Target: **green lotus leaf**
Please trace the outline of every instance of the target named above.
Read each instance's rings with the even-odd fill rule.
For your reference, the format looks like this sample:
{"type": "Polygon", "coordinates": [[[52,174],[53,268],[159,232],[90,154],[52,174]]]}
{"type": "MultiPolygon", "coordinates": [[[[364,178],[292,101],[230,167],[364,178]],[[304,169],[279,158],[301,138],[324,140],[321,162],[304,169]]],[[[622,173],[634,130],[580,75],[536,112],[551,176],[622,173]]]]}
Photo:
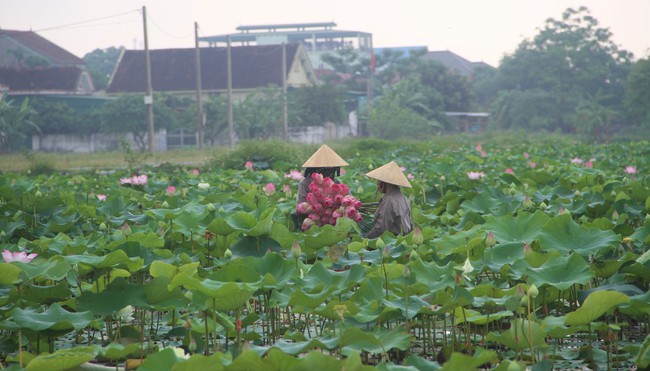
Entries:
{"type": "Polygon", "coordinates": [[[98,293],[86,292],[78,299],[78,308],[84,310],[92,311],[95,315],[108,315],[113,314],[129,305],[145,307],[148,307],[147,297],[144,285],[131,284],[123,278],[117,278],[110,283],[102,292],[98,293]]]}
{"type": "Polygon", "coordinates": [[[642,344],[639,350],[636,358],[635,363],[640,369],[644,369],[650,366],[650,335],[647,335],[642,344]]]}
{"type": "Polygon", "coordinates": [[[445,266],[440,266],[433,262],[429,263],[419,260],[417,260],[409,265],[412,273],[415,275],[417,281],[425,283],[433,292],[450,287],[455,286],[455,269],[456,263],[450,262],[445,266]]]}
{"type": "MultiPolygon", "coordinates": [[[[637,229],[635,231],[630,237],[634,239],[636,241],[641,241],[645,243],[650,243],[650,223],[646,223],[644,226],[637,229]]],[[[650,206],[646,209],[650,210],[650,206]]],[[[650,200],[650,197],[647,199],[650,200]]]]}
{"type": "Polygon", "coordinates": [[[265,279],[262,284],[264,288],[271,288],[280,289],[286,286],[295,273],[296,271],[296,266],[295,262],[284,258],[278,254],[274,253],[266,253],[263,257],[254,260],[253,265],[258,272],[265,277],[269,276],[269,275],[273,277],[273,283],[265,279]]]}
{"type": "Polygon", "coordinates": [[[255,224],[252,228],[244,232],[247,236],[260,237],[264,235],[270,235],[271,229],[273,222],[273,217],[275,213],[276,209],[274,208],[268,208],[263,211],[258,222],[257,220],[255,224]]]}
{"type": "Polygon", "coordinates": [[[565,323],[565,316],[558,317],[550,316],[546,316],[542,321],[542,323],[546,332],[547,336],[554,337],[552,338],[560,339],[573,334],[589,330],[587,326],[581,326],[577,325],[573,326],[567,326],[565,323]]]}
{"type": "Polygon", "coordinates": [[[287,370],[292,369],[301,362],[298,358],[284,352],[277,348],[271,348],[267,353],[264,359],[265,363],[264,369],[269,370],[271,369],[276,370],[287,370]]]}
{"type": "Polygon", "coordinates": [[[126,345],[115,343],[111,343],[104,347],[98,347],[98,351],[101,356],[110,360],[117,360],[124,359],[128,356],[140,350],[140,343],[131,343],[126,345]]]}
{"type": "Polygon", "coordinates": [[[174,265],[159,260],[152,262],[150,269],[150,273],[152,277],[166,277],[171,279],[178,272],[178,268],[174,265]]]}
{"type": "Polygon", "coordinates": [[[517,261],[524,258],[525,254],[523,242],[510,242],[508,243],[500,243],[491,248],[485,249],[483,255],[485,259],[481,259],[484,263],[491,271],[496,273],[501,271],[505,267],[510,266],[517,261]]]}
{"type": "Polygon", "coordinates": [[[515,216],[507,215],[496,217],[492,216],[488,218],[484,226],[485,230],[492,231],[496,239],[500,243],[512,243],[517,242],[522,243],[527,242],[529,243],[537,239],[545,224],[550,218],[542,211],[537,211],[534,213],[520,213],[515,216]]]}
{"type": "Polygon", "coordinates": [[[22,269],[17,266],[13,264],[9,263],[0,262],[0,285],[9,285],[20,282],[19,274],[22,272],[22,269]]]}
{"type": "Polygon", "coordinates": [[[592,293],[587,297],[582,305],[575,311],[567,314],[565,320],[565,325],[587,325],[596,320],[611,309],[623,303],[629,303],[630,299],[628,296],[622,293],[614,291],[597,291],[592,293]]]}
{"type": "Polygon", "coordinates": [[[621,313],[635,316],[642,315],[650,315],[650,291],[646,292],[646,293],[639,295],[630,296],[630,303],[624,303],[619,306],[621,313]]]}
{"type": "Polygon", "coordinates": [[[284,339],[281,339],[276,342],[270,347],[263,347],[251,346],[251,349],[255,350],[259,353],[263,353],[269,349],[276,348],[287,354],[294,355],[301,354],[316,348],[326,349],[328,350],[335,349],[340,344],[340,336],[324,336],[305,341],[288,341],[284,339]]]}
{"type": "Polygon", "coordinates": [[[545,332],[542,326],[537,321],[529,322],[528,320],[517,318],[511,322],[510,328],[506,331],[502,333],[490,332],[487,338],[488,340],[495,341],[508,347],[513,350],[520,349],[530,349],[531,340],[534,346],[546,345],[545,332]],[[529,333],[532,328],[532,339],[529,333]]]}
{"type": "Polygon", "coordinates": [[[38,264],[34,264],[15,262],[14,264],[25,272],[29,280],[38,279],[59,281],[65,278],[72,267],[69,263],[58,258],[52,258],[52,259],[38,264]]]}
{"type": "Polygon", "coordinates": [[[418,314],[421,308],[427,308],[431,305],[422,299],[427,295],[420,297],[412,295],[405,298],[401,297],[391,300],[387,300],[385,299],[382,301],[386,308],[399,310],[403,317],[406,317],[408,311],[408,319],[412,319],[416,315],[418,314]],[[408,306],[406,305],[408,300],[408,306]]]}
{"type": "Polygon", "coordinates": [[[50,304],[57,301],[62,301],[67,299],[73,294],[70,286],[66,280],[61,280],[57,284],[48,286],[27,284],[21,287],[23,299],[36,303],[43,304],[50,304]]]}
{"type": "Polygon", "coordinates": [[[356,327],[350,327],[345,330],[341,338],[342,354],[349,354],[351,351],[360,352],[365,351],[374,354],[381,354],[393,349],[398,349],[403,351],[409,348],[410,344],[410,334],[401,327],[396,327],[392,329],[376,328],[372,331],[368,332],[362,330],[356,327]]]}
{"type": "Polygon", "coordinates": [[[560,290],[565,290],[575,284],[586,284],[593,278],[594,274],[585,260],[578,254],[573,254],[569,256],[556,257],[548,260],[546,264],[538,268],[528,268],[525,272],[529,278],[529,283],[534,284],[538,287],[545,285],[552,286],[560,290]]]}
{"type": "Polygon", "coordinates": [[[556,217],[549,220],[544,227],[539,238],[541,246],[547,250],[557,250],[563,253],[569,253],[574,251],[583,256],[593,255],[609,247],[616,246],[620,241],[620,237],[614,232],[610,230],[603,231],[593,228],[585,229],[572,220],[570,214],[564,214],[556,217]]]}
{"type": "Polygon", "coordinates": [[[187,304],[187,300],[181,291],[178,287],[170,290],[169,286],[171,279],[167,277],[157,277],[145,284],[144,289],[145,296],[149,307],[153,307],[159,310],[164,308],[169,309],[173,309],[183,307],[187,304]]]}
{"type": "Polygon", "coordinates": [[[204,207],[198,208],[196,204],[188,204],[174,220],[173,226],[172,228],[174,232],[178,232],[186,236],[196,234],[200,235],[203,228],[201,225],[201,221],[207,216],[208,212],[204,207]]]}
{"type": "Polygon", "coordinates": [[[146,223],[148,216],[145,214],[134,214],[130,212],[122,210],[119,216],[110,216],[108,219],[113,228],[117,228],[122,227],[125,223],[129,222],[128,225],[142,225],[146,223]]]}
{"type": "Polygon", "coordinates": [[[244,282],[251,283],[259,281],[262,277],[260,273],[254,269],[254,267],[258,258],[248,256],[230,260],[219,269],[208,276],[211,280],[226,282],[244,282]]]}
{"type": "Polygon", "coordinates": [[[477,370],[482,368],[486,363],[493,362],[498,359],[496,351],[489,351],[479,347],[472,356],[457,352],[453,352],[449,360],[443,364],[441,371],[468,370],[477,370]]]}
{"type": "Polygon", "coordinates": [[[231,360],[226,360],[227,356],[223,353],[216,353],[210,356],[205,356],[201,354],[193,354],[189,359],[176,363],[172,366],[171,371],[219,371],[224,370],[226,366],[224,363],[231,364],[231,360]]]}
{"type": "Polygon", "coordinates": [[[343,361],[331,355],[328,355],[323,352],[319,350],[313,350],[307,354],[307,355],[300,359],[300,363],[296,367],[297,369],[302,370],[315,370],[332,371],[343,370],[342,365],[343,361]]]}
{"type": "Polygon", "coordinates": [[[28,363],[25,369],[28,371],[41,371],[45,370],[50,371],[63,371],[72,369],[86,362],[93,360],[96,356],[98,352],[95,347],[74,347],[76,348],[61,349],[51,354],[39,355],[28,363]]]}
{"type": "Polygon", "coordinates": [[[302,281],[302,288],[307,292],[321,291],[324,286],[335,295],[348,291],[362,281],[366,271],[361,265],[353,265],[350,269],[339,272],[332,271],[326,268],[322,261],[317,261],[311,268],[304,277],[302,281]]]}
{"type": "Polygon", "coordinates": [[[292,247],[293,243],[297,241],[297,238],[295,234],[289,231],[289,230],[285,225],[278,223],[273,222],[271,226],[269,233],[269,237],[276,241],[281,247],[285,249],[289,249],[292,247]]]}
{"type": "Polygon", "coordinates": [[[130,258],[123,250],[116,250],[102,256],[90,255],[81,255],[65,256],[63,259],[71,265],[78,264],[85,264],[96,269],[103,269],[116,267],[122,264],[126,265],[130,271],[137,271],[142,265],[144,261],[140,258],[130,258]]]}
{"type": "Polygon", "coordinates": [[[306,293],[299,289],[294,291],[289,301],[289,305],[292,306],[292,311],[299,313],[304,313],[308,310],[313,310],[324,302],[329,298],[331,294],[331,290],[327,289],[321,292],[311,293],[306,293]]]}
{"type": "Polygon", "coordinates": [[[335,245],[339,242],[347,239],[348,234],[354,227],[355,223],[353,220],[346,218],[338,218],[335,226],[330,225],[326,225],[322,227],[312,226],[311,228],[304,232],[305,236],[305,242],[303,250],[304,253],[311,253],[322,248],[322,247],[335,245]]]}
{"type": "Polygon", "coordinates": [[[55,214],[48,220],[46,224],[49,231],[53,233],[57,233],[68,232],[74,227],[76,222],[80,219],[80,215],[77,213],[73,213],[68,215],[55,214]]]}
{"type": "Polygon", "coordinates": [[[181,285],[190,290],[197,290],[211,299],[208,304],[213,308],[221,311],[225,311],[238,309],[245,305],[253,294],[257,289],[256,285],[238,282],[226,282],[216,281],[209,279],[205,279],[201,280],[197,278],[191,277],[182,272],[175,276],[170,285],[171,289],[181,285]]]}
{"type": "Polygon", "coordinates": [[[45,313],[36,308],[15,308],[13,312],[12,319],[17,328],[23,329],[27,329],[48,334],[64,334],[76,330],[84,328],[94,319],[93,313],[88,311],[84,312],[70,312],[62,308],[57,302],[48,307],[45,313]]]}
{"type": "Polygon", "coordinates": [[[144,360],[141,366],[137,368],[140,371],[171,371],[172,367],[178,362],[182,362],[177,356],[173,349],[169,348],[165,348],[158,352],[148,355],[144,360]]]}
{"type": "Polygon", "coordinates": [[[260,237],[246,236],[241,238],[230,247],[233,258],[248,257],[262,257],[269,252],[274,252],[278,253],[285,250],[274,240],[268,237],[260,237]]]}
{"type": "Polygon", "coordinates": [[[495,313],[483,314],[481,312],[461,307],[457,307],[454,311],[455,321],[456,325],[466,322],[473,323],[479,325],[484,325],[493,321],[513,316],[513,312],[508,310],[504,311],[500,311],[495,313]]]}

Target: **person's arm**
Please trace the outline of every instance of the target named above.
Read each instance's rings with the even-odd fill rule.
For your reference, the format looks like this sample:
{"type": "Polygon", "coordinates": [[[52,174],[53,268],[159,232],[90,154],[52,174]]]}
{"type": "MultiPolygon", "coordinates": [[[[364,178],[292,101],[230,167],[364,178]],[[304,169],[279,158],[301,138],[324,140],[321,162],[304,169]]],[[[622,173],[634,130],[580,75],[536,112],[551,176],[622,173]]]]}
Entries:
{"type": "Polygon", "coordinates": [[[389,202],[380,202],[378,209],[375,215],[374,225],[370,231],[363,236],[369,238],[376,238],[380,236],[388,229],[391,221],[394,216],[392,216],[390,204],[389,202]]]}

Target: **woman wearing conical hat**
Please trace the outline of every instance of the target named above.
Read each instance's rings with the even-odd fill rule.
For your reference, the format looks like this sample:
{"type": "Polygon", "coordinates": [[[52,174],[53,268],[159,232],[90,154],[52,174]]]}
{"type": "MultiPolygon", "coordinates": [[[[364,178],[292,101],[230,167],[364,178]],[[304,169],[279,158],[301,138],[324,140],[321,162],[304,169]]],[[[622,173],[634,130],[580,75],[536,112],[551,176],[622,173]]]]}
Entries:
{"type": "Polygon", "coordinates": [[[309,192],[309,186],[312,181],[312,174],[317,173],[336,181],[335,177],[340,175],[340,167],[350,165],[345,161],[327,145],[323,144],[301,167],[305,168],[304,174],[304,178],[300,181],[297,194],[297,204],[299,204],[306,201],[306,197],[309,192]]]}
{"type": "Polygon", "coordinates": [[[411,188],[411,184],[403,173],[400,167],[393,160],[391,162],[367,173],[366,176],[377,180],[378,190],[384,194],[375,213],[375,218],[373,228],[363,237],[371,238],[375,238],[387,231],[391,232],[396,235],[401,234],[408,234],[413,228],[413,221],[411,213],[411,208],[409,200],[401,192],[400,187],[406,187],[411,188]]]}

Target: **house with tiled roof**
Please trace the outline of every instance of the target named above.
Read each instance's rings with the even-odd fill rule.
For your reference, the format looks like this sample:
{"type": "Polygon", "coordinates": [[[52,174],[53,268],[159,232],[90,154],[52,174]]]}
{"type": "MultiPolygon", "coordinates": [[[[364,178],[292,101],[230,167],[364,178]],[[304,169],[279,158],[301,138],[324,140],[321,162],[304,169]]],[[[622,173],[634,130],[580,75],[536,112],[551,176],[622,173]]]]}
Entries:
{"type": "Polygon", "coordinates": [[[473,78],[475,69],[481,67],[494,68],[483,62],[472,62],[450,51],[446,50],[447,51],[429,51],[422,57],[426,59],[435,61],[441,64],[450,70],[472,79],[473,78]]]}
{"type": "MultiPolygon", "coordinates": [[[[287,44],[286,48],[286,70],[282,70],[283,49],[282,45],[239,46],[230,48],[230,57],[232,93],[236,97],[242,97],[257,89],[272,85],[282,86],[284,73],[288,88],[297,88],[316,85],[318,81],[308,58],[301,44],[287,44]]],[[[152,88],[154,92],[165,92],[175,94],[194,94],[196,90],[196,51],[193,47],[184,49],[162,49],[150,51],[150,60],[152,88]]],[[[145,50],[124,50],[108,85],[107,94],[142,93],[147,91],[145,50]]],[[[220,47],[199,48],[201,72],[201,89],[204,94],[226,93],[228,89],[228,49],[220,47]]]]}
{"type": "Polygon", "coordinates": [[[95,91],[91,76],[86,69],[84,61],[71,53],[31,31],[0,30],[0,84],[6,87],[8,96],[12,96],[91,95],[95,91]]]}

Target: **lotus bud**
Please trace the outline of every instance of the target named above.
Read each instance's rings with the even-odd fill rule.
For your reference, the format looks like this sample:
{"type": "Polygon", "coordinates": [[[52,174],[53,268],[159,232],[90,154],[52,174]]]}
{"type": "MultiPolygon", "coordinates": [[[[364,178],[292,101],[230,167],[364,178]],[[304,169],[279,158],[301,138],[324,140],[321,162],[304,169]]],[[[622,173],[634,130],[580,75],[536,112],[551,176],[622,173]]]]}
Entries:
{"type": "Polygon", "coordinates": [[[408,265],[404,265],[404,269],[402,273],[403,278],[407,278],[406,279],[410,278],[411,274],[411,273],[410,269],[408,265]]]}
{"type": "Polygon", "coordinates": [[[373,169],[373,165],[371,164],[369,164],[368,167],[368,169],[372,170],[373,169]]]}
{"type": "Polygon", "coordinates": [[[206,207],[207,210],[211,212],[216,210],[216,208],[213,203],[208,203],[206,207]]]}
{"type": "Polygon", "coordinates": [[[539,206],[540,209],[546,209],[548,207],[546,203],[542,201],[539,206]]]}
{"type": "Polygon", "coordinates": [[[529,287],[528,291],[528,295],[533,298],[535,298],[537,297],[539,293],[538,289],[535,284],[533,284],[529,287]]]}
{"type": "Polygon", "coordinates": [[[525,306],[528,304],[528,300],[527,296],[524,295],[520,300],[520,305],[525,306]]]}
{"type": "Polygon", "coordinates": [[[616,198],[617,194],[615,191],[612,191],[610,195],[611,195],[612,198],[616,198]]]}
{"type": "Polygon", "coordinates": [[[417,251],[413,250],[409,255],[409,261],[416,261],[420,259],[419,254],[418,255],[417,251]]]}
{"type": "Polygon", "coordinates": [[[299,244],[297,241],[293,243],[291,250],[292,256],[294,259],[298,259],[300,257],[301,253],[301,249],[299,244]]]}
{"type": "Polygon", "coordinates": [[[471,273],[474,269],[474,267],[472,266],[470,261],[469,258],[467,258],[463,266],[463,273],[467,275],[467,274],[471,273]]]}
{"type": "Polygon", "coordinates": [[[533,203],[530,197],[529,196],[525,196],[523,202],[523,206],[525,209],[529,209],[533,207],[533,203]]]}
{"type": "Polygon", "coordinates": [[[169,205],[167,201],[164,201],[161,205],[162,208],[169,208],[169,205]]]}
{"type": "Polygon", "coordinates": [[[492,247],[496,245],[496,239],[492,231],[489,231],[485,240],[485,243],[487,247],[492,247]]]}
{"type": "Polygon", "coordinates": [[[576,197],[580,197],[582,195],[580,191],[581,190],[576,190],[574,193],[574,194],[576,197]]]}
{"type": "Polygon", "coordinates": [[[4,230],[3,230],[1,231],[0,232],[0,239],[4,240],[6,236],[6,234],[4,230]]]}
{"type": "Polygon", "coordinates": [[[99,228],[99,229],[103,231],[104,230],[108,229],[107,228],[106,224],[104,222],[100,223],[99,228]]]}
{"type": "Polygon", "coordinates": [[[612,214],[612,220],[614,221],[618,220],[620,216],[618,212],[616,211],[618,210],[614,210],[612,214]]]}
{"type": "Polygon", "coordinates": [[[416,245],[420,246],[423,242],[423,235],[422,230],[418,227],[416,226],[413,232],[412,238],[412,242],[416,245]]]}
{"type": "Polygon", "coordinates": [[[527,242],[525,243],[524,244],[524,252],[526,255],[532,252],[533,251],[529,243],[527,242]]]}
{"type": "Polygon", "coordinates": [[[224,257],[229,259],[231,258],[233,254],[231,250],[228,247],[224,253],[224,257]]]}
{"type": "Polygon", "coordinates": [[[35,193],[35,197],[37,198],[41,198],[42,196],[42,194],[40,190],[37,190],[35,193]]]}

